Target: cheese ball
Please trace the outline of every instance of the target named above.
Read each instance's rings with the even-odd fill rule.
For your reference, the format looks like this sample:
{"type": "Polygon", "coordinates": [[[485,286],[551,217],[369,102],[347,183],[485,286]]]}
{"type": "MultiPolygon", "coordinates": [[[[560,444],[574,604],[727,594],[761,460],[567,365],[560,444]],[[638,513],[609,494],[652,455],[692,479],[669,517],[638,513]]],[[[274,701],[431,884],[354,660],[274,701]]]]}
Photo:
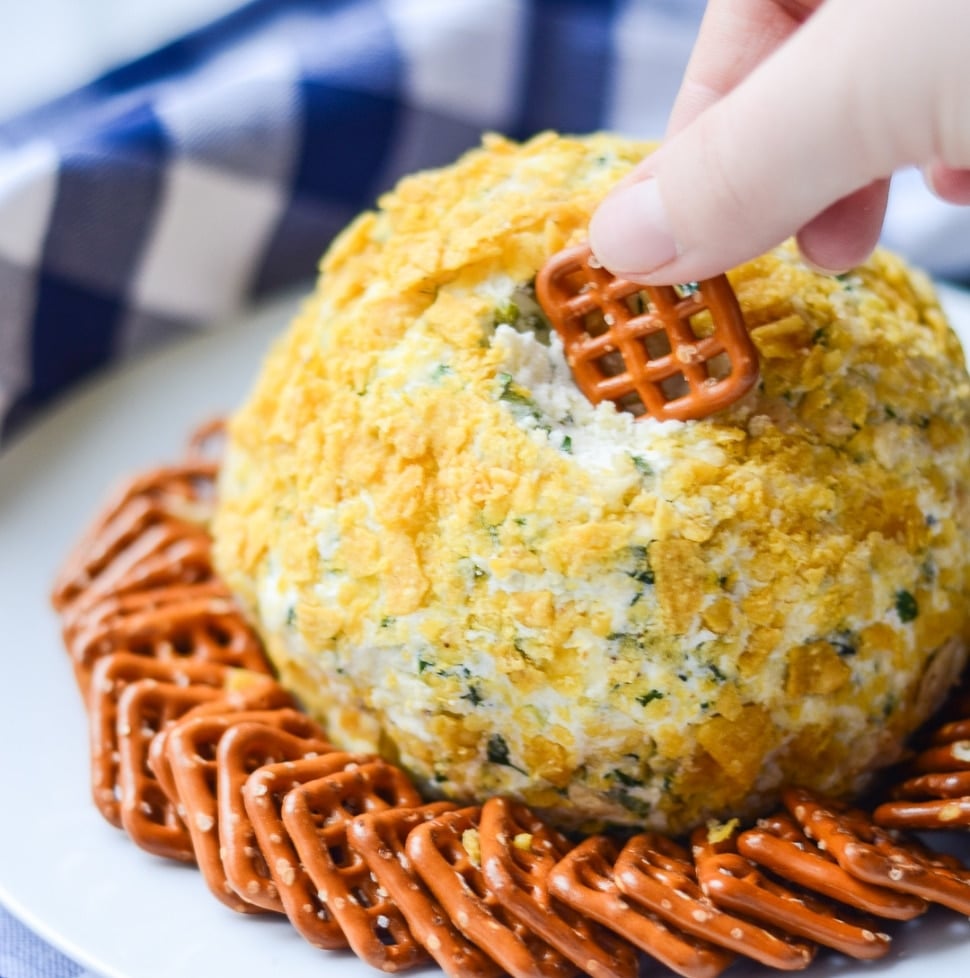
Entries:
{"type": "Polygon", "coordinates": [[[706,820],[760,813],[791,783],[850,797],[899,756],[906,737],[934,711],[965,663],[970,613],[967,543],[970,538],[970,387],[960,348],[925,278],[885,251],[845,276],[810,271],[789,243],[729,275],[760,356],[761,381],[741,402],[706,420],[660,422],[587,401],[573,382],[560,343],[534,300],[533,280],[548,256],[581,240],[595,205],[650,147],[606,133],[571,139],[547,133],[521,145],[493,136],[450,167],[409,177],[340,235],[324,258],[317,288],[270,354],[247,400],[232,419],[214,532],[217,566],[254,621],[282,680],[342,747],[378,752],[404,767],[428,795],[472,802],[498,794],[518,797],[564,827],[634,826],[677,832],[706,820]]]}

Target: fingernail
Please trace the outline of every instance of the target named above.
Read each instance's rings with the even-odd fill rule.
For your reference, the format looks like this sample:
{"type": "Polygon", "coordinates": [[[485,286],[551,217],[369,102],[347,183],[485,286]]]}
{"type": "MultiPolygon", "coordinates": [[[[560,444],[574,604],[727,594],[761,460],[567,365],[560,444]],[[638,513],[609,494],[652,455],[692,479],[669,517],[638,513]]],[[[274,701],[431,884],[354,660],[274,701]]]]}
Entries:
{"type": "Polygon", "coordinates": [[[657,179],[651,178],[634,183],[611,194],[604,200],[592,217],[589,229],[590,245],[598,261],[615,274],[645,275],[675,259],[679,252],[659,190],[657,179]]]}

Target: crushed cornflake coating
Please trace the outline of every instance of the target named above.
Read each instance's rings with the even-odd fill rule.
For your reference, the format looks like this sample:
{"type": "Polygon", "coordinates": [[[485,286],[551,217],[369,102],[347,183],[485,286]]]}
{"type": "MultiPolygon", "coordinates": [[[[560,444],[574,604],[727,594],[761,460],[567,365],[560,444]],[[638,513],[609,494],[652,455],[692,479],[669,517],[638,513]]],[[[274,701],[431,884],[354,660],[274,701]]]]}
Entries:
{"type": "Polygon", "coordinates": [[[494,136],[450,167],[409,177],[343,233],[324,259],[318,289],[269,356],[254,390],[233,421],[215,525],[217,566],[257,622],[283,680],[345,748],[375,750],[406,767],[428,793],[470,802],[504,792],[568,826],[633,825],[672,831],[765,810],[790,781],[836,795],[861,790],[873,770],[898,758],[902,741],[932,712],[965,660],[970,611],[967,542],[970,538],[970,389],[961,351],[925,279],[883,251],[846,277],[819,275],[802,264],[791,244],[749,263],[730,275],[762,360],[762,383],[733,408],[705,421],[656,423],[587,402],[573,384],[559,344],[535,303],[531,282],[548,255],[581,239],[597,201],[650,147],[608,135],[565,139],[548,133],[520,146],[494,136]]]}

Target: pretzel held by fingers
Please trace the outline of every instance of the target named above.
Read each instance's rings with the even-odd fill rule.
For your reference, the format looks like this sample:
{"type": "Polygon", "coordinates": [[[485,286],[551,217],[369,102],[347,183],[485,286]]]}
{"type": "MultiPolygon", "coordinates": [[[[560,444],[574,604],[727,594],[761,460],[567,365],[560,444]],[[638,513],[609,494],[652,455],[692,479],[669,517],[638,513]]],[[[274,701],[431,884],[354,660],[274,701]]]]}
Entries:
{"type": "Polygon", "coordinates": [[[608,400],[637,415],[649,415],[659,420],[704,418],[734,403],[752,388],[759,376],[758,357],[733,290],[724,275],[687,286],[645,286],[612,276],[597,262],[586,244],[561,251],[548,261],[536,278],[536,294],[544,311],[563,341],[567,358],[578,386],[593,404],[608,400]]]}

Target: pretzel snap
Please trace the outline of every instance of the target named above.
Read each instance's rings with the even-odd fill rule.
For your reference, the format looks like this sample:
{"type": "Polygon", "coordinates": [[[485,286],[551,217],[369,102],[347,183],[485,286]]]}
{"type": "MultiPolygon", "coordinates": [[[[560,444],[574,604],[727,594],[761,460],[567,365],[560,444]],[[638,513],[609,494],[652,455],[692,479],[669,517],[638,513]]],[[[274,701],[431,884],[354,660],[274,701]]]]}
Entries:
{"type": "Polygon", "coordinates": [[[490,957],[464,937],[416,872],[405,850],[407,835],[417,826],[455,808],[451,802],[436,802],[414,808],[392,808],[355,816],[348,829],[348,838],[352,846],[364,859],[380,887],[384,889],[403,915],[414,937],[451,978],[499,978],[504,972],[490,957]]]}
{"type": "Polygon", "coordinates": [[[409,967],[427,958],[424,950],[415,940],[400,910],[379,886],[363,858],[349,842],[347,831],[352,818],[361,813],[389,808],[412,808],[421,804],[421,796],[400,769],[381,760],[375,760],[296,787],[285,796],[282,808],[282,819],[306,872],[331,909],[351,948],[360,958],[376,968],[393,971],[409,967]]]}
{"type": "Polygon", "coordinates": [[[798,970],[806,967],[814,958],[815,946],[778,931],[756,924],[720,909],[700,888],[687,853],[674,842],[652,833],[642,833],[631,838],[622,849],[614,867],[617,884],[628,898],[642,904],[675,927],[773,967],[785,970],[798,970]]]}
{"type": "Polygon", "coordinates": [[[151,577],[139,564],[152,554],[177,556],[177,552],[170,549],[177,539],[191,540],[194,546],[192,553],[200,557],[189,566],[174,559],[167,568],[156,562],[153,569],[170,581],[186,583],[212,577],[211,561],[207,560],[212,543],[204,528],[212,516],[217,462],[196,458],[183,464],[163,467],[140,474],[123,485],[112,497],[65,561],[55,580],[52,597],[55,609],[64,614],[81,598],[88,603],[94,598],[130,589],[130,575],[151,577]]]}
{"type": "Polygon", "coordinates": [[[75,674],[82,691],[87,691],[92,665],[102,656],[118,652],[125,652],[162,660],[192,659],[267,673],[269,669],[259,640],[229,596],[214,596],[209,588],[179,587],[162,589],[163,593],[153,590],[130,596],[114,614],[97,617],[77,629],[69,649],[75,668],[75,674]]]}
{"type": "MultiPolygon", "coordinates": [[[[127,653],[114,653],[99,660],[94,666],[87,703],[88,708],[92,795],[96,807],[109,822],[119,828],[123,825],[119,801],[121,794],[119,771],[119,700],[123,692],[132,684],[147,680],[185,691],[187,695],[178,699],[195,705],[208,697],[217,697],[224,681],[225,667],[214,664],[188,661],[180,662],[163,662],[127,653]]],[[[130,715],[125,721],[123,730],[136,732],[144,728],[140,717],[136,717],[134,727],[130,715]]],[[[175,705],[173,701],[165,716],[174,715],[175,705]]],[[[129,705],[127,713],[139,707],[129,705]]],[[[155,722],[146,716],[149,727],[155,722]]]]}
{"type": "Polygon", "coordinates": [[[593,404],[608,400],[637,415],[648,414],[657,419],[700,419],[728,407],[751,389],[759,377],[759,360],[734,293],[724,275],[687,287],[645,286],[614,277],[597,263],[585,243],[555,254],[537,274],[536,295],[545,313],[563,341],[566,357],[578,386],[593,404]]]}
{"type": "Polygon", "coordinates": [[[931,734],[928,747],[914,756],[908,767],[915,773],[929,773],[970,771],[970,719],[961,719],[943,725],[931,734]]]}
{"type": "Polygon", "coordinates": [[[210,890],[219,900],[232,909],[245,913],[261,912],[265,909],[238,895],[229,883],[221,860],[218,826],[217,777],[217,753],[219,741],[232,726],[240,723],[257,722],[274,726],[301,737],[324,739],[317,724],[293,708],[262,711],[247,711],[209,715],[185,716],[168,729],[166,751],[175,787],[191,837],[197,863],[210,890]]]}
{"type": "Polygon", "coordinates": [[[716,841],[712,840],[710,830],[703,826],[692,833],[691,843],[697,877],[703,891],[719,907],[782,931],[811,940],[857,959],[872,959],[884,956],[890,948],[890,936],[877,929],[871,920],[851,919],[833,903],[812,896],[807,892],[792,889],[760,872],[756,864],[738,852],[736,830],[716,841]]]}
{"type": "Polygon", "coordinates": [[[566,838],[548,826],[525,806],[501,797],[493,797],[482,806],[479,830],[482,870],[490,890],[508,910],[579,968],[595,978],[610,976],[633,978],[637,973],[637,961],[631,944],[568,905],[557,902],[549,891],[548,880],[551,870],[571,847],[566,838]]]}
{"type": "Polygon", "coordinates": [[[970,826],[970,795],[959,797],[946,797],[924,800],[893,800],[885,802],[876,807],[872,814],[873,822],[884,828],[916,831],[952,828],[970,826]]]}
{"type": "Polygon", "coordinates": [[[744,831],[738,837],[738,851],[759,865],[785,879],[814,892],[880,917],[899,920],[913,919],[926,911],[927,903],[919,897],[862,881],[844,870],[831,856],[806,835],[796,821],[783,812],[760,820],[755,827],[744,831]]]}
{"type": "Polygon", "coordinates": [[[917,895],[931,902],[939,903],[963,914],[970,914],[970,872],[954,858],[928,850],[914,840],[894,834],[878,825],[863,811],[826,799],[822,799],[803,789],[788,789],[783,794],[784,804],[799,822],[806,833],[835,858],[845,870],[863,880],[903,892],[917,895]]]}
{"type": "MultiPolygon", "coordinates": [[[[226,687],[218,698],[203,702],[189,710],[180,720],[208,716],[216,716],[247,711],[268,711],[295,707],[295,702],[291,694],[270,677],[230,668],[226,687]],[[258,681],[250,681],[254,675],[258,676],[258,681]]],[[[161,728],[149,742],[147,764],[162,790],[175,807],[177,813],[184,819],[184,811],[178,792],[167,753],[167,740],[173,724],[161,728]]]]}
{"type": "Polygon", "coordinates": [[[515,978],[565,978],[576,974],[574,966],[518,918],[507,910],[487,884],[480,867],[479,824],[480,808],[473,807],[445,813],[412,829],[406,841],[406,853],[418,873],[459,930],[515,978]]]}
{"type": "Polygon", "coordinates": [[[218,465],[224,453],[226,440],[228,436],[226,418],[218,415],[196,426],[190,433],[186,443],[186,461],[193,463],[211,461],[218,465]]]}
{"type": "Polygon", "coordinates": [[[296,930],[313,946],[328,949],[339,949],[348,947],[347,939],[327,900],[318,890],[304,868],[282,820],[282,805],[287,794],[300,785],[353,768],[377,759],[373,756],[334,751],[314,757],[292,759],[260,767],[249,776],[242,789],[243,802],[253,828],[260,849],[274,883],[285,913],[296,930]]]}
{"type": "Polygon", "coordinates": [[[218,826],[221,860],[229,885],[248,902],[281,913],[285,912],[278,891],[258,842],[252,822],[244,805],[243,786],[250,775],[260,767],[281,762],[315,757],[335,750],[330,743],[317,737],[297,736],[263,723],[238,723],[230,728],[219,741],[216,758],[217,784],[218,826]]]}
{"type": "Polygon", "coordinates": [[[674,928],[646,908],[625,898],[614,879],[613,869],[619,850],[613,841],[604,836],[590,836],[569,852],[554,866],[549,875],[549,889],[559,900],[616,932],[676,973],[687,978],[716,978],[735,958],[733,953],[674,928]]]}

